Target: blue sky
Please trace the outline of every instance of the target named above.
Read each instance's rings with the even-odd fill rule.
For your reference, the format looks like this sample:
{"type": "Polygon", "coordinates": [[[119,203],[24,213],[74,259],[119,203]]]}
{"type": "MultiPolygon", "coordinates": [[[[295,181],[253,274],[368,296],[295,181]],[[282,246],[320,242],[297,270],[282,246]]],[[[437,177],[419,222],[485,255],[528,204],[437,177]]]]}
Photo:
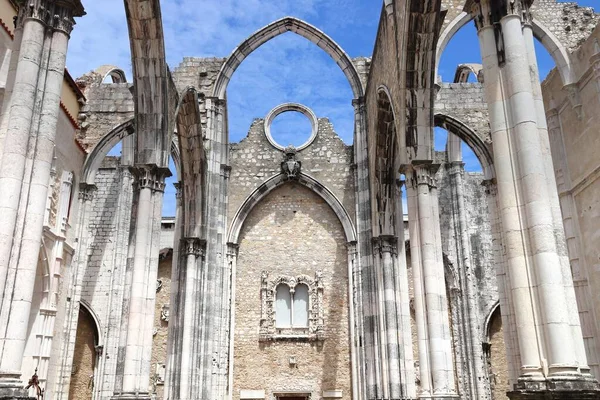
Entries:
{"type": "MultiPolygon", "coordinates": [[[[256,30],[277,19],[290,15],[307,21],[322,30],[336,41],[351,57],[371,56],[383,1],[361,0],[162,0],[162,6],[168,62],[173,70],[185,56],[228,56],[237,45],[256,30]]],[[[249,56],[234,74],[228,88],[230,140],[235,142],[244,138],[254,118],[262,118],[274,107],[285,102],[298,102],[310,107],[318,117],[329,117],[336,131],[347,144],[352,143],[353,123],[352,92],[346,78],[333,61],[319,47],[292,33],[286,33],[268,42],[249,56]]],[[[79,19],[70,42],[67,64],[72,75],[77,77],[104,64],[113,64],[123,68],[131,78],[131,62],[123,0],[82,0],[88,15],[79,19]]],[[[469,24],[453,38],[442,57],[440,71],[444,81],[452,81],[457,63],[480,62],[479,48],[473,24],[469,24]]],[[[274,121],[274,136],[282,145],[302,143],[310,131],[304,116],[284,113],[274,121]]],[[[164,215],[174,215],[175,203],[174,188],[170,183],[167,187],[164,215]]],[[[544,76],[555,64],[545,51],[538,52],[540,68],[544,76]]],[[[474,171],[481,169],[472,152],[465,148],[466,169],[474,171]]],[[[445,140],[442,132],[436,132],[436,149],[444,149],[445,140]]],[[[582,0],[578,4],[598,7],[598,0],[582,0]]]]}

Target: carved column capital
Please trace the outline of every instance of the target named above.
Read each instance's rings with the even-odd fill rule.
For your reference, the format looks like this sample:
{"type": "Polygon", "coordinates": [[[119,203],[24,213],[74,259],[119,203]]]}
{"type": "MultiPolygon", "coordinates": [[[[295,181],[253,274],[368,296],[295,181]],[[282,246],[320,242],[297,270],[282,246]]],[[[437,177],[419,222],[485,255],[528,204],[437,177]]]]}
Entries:
{"type": "Polygon", "coordinates": [[[366,108],[366,104],[365,97],[360,97],[356,99],[354,99],[352,100],[352,104],[355,110],[355,113],[364,113],[366,108]]]}
{"type": "Polygon", "coordinates": [[[520,17],[526,23],[532,23],[531,6],[534,0],[515,0],[507,1],[485,0],[468,0],[465,5],[465,11],[470,13],[474,17],[476,26],[478,30],[486,27],[490,27],[499,23],[501,19],[507,16],[512,15],[520,17]]]}
{"type": "Polygon", "coordinates": [[[72,32],[75,22],[74,18],[85,15],[85,11],[80,0],[16,0],[19,7],[16,23],[17,28],[22,27],[26,20],[31,19],[37,20],[49,28],[54,30],[61,31],[68,35],[72,32]]]}
{"type": "Polygon", "coordinates": [[[183,192],[183,186],[182,182],[176,182],[172,184],[175,187],[176,191],[176,199],[179,201],[181,201],[183,192]]]}
{"type": "Polygon", "coordinates": [[[583,120],[583,106],[579,86],[577,83],[573,83],[564,86],[563,89],[567,92],[569,100],[571,104],[572,109],[576,112],[579,120],[583,120]]]}
{"type": "Polygon", "coordinates": [[[486,179],[488,180],[483,180],[481,184],[485,189],[486,194],[492,196],[496,196],[497,194],[497,183],[495,179],[486,179]]]}
{"type": "Polygon", "coordinates": [[[462,173],[464,170],[465,163],[461,161],[455,161],[447,164],[446,164],[448,171],[450,175],[456,175],[462,173]]]}
{"type": "Polygon", "coordinates": [[[182,252],[184,256],[188,256],[192,255],[197,258],[204,257],[205,253],[206,245],[206,241],[198,238],[189,237],[182,239],[181,244],[182,252]]]}
{"type": "Polygon", "coordinates": [[[374,250],[374,254],[379,254],[383,255],[385,253],[389,253],[394,255],[398,255],[398,239],[396,236],[388,235],[382,235],[372,239],[373,246],[374,250]]]}
{"type": "Polygon", "coordinates": [[[135,181],[136,189],[150,189],[154,191],[164,192],[165,186],[165,178],[171,176],[171,173],[168,168],[162,168],[152,164],[141,164],[130,168],[130,170],[135,177],[135,181]]]}
{"type": "Polygon", "coordinates": [[[422,185],[426,185],[430,187],[428,188],[433,188],[437,187],[436,180],[436,174],[440,166],[439,164],[427,163],[419,163],[417,164],[413,163],[411,167],[412,167],[411,185],[415,188],[422,185]]]}
{"type": "Polygon", "coordinates": [[[227,256],[230,257],[237,257],[239,248],[239,244],[231,242],[228,242],[227,245],[227,256]]]}
{"type": "Polygon", "coordinates": [[[93,184],[84,183],[80,183],[79,188],[79,199],[83,201],[92,201],[94,197],[94,195],[97,189],[97,186],[93,184]]]}

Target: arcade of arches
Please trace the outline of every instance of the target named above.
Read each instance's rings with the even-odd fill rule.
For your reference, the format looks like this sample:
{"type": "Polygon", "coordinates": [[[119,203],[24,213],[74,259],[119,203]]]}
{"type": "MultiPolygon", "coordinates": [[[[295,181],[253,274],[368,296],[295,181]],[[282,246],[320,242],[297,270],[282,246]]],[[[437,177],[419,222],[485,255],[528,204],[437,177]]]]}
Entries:
{"type": "Polygon", "coordinates": [[[552,0],[384,0],[373,54],[352,59],[331,37],[307,22],[289,16],[257,31],[225,58],[185,58],[171,73],[166,62],[159,0],[125,0],[132,53],[133,82],[118,67],[106,65],[74,80],[65,69],[67,45],[76,18],[86,15],[80,0],[0,1],[0,103],[0,400],[35,398],[92,400],[351,399],[575,400],[600,399],[600,161],[600,16],[588,8],[552,0]],[[325,50],[348,79],[354,113],[353,145],[344,144],[330,119],[299,103],[285,103],[252,121],[246,138],[238,143],[229,142],[227,86],[243,60],[264,43],[289,31],[325,50]],[[440,56],[456,32],[467,23],[476,24],[482,64],[458,64],[454,83],[437,78],[440,56]],[[310,124],[310,136],[297,147],[278,142],[270,128],[275,117],[287,111],[301,112],[310,124]],[[540,83],[533,43],[537,38],[549,52],[557,67],[540,83]],[[177,182],[176,215],[161,215],[167,177],[173,174],[177,182]],[[466,172],[462,151],[465,142],[481,163],[481,172],[466,172]],[[434,128],[448,131],[444,152],[434,149],[434,128]]]}

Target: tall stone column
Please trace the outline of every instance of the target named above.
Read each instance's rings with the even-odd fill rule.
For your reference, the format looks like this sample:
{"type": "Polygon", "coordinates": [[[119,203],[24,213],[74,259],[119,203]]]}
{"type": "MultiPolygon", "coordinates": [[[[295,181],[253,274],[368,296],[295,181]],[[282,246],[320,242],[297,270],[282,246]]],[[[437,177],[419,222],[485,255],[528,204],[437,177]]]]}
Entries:
{"type": "Polygon", "coordinates": [[[124,352],[122,386],[115,394],[114,399],[150,399],[149,388],[150,371],[156,288],[155,283],[157,278],[160,235],[160,228],[165,179],[170,173],[169,169],[160,168],[155,165],[137,165],[131,168],[136,180],[135,184],[138,191],[138,200],[135,224],[135,231],[132,273],[127,321],[127,334],[124,352]]]}
{"type": "Polygon", "coordinates": [[[451,336],[449,325],[448,302],[446,293],[439,224],[439,212],[435,173],[440,165],[428,163],[421,163],[408,166],[404,172],[407,177],[409,209],[409,224],[411,244],[411,259],[413,270],[416,322],[418,339],[421,392],[418,398],[457,399],[451,336]]]}
{"type": "Polygon", "coordinates": [[[527,28],[522,27],[522,16],[529,14],[529,2],[496,3],[489,0],[481,0],[472,6],[479,34],[484,67],[485,91],[489,109],[498,187],[498,206],[502,229],[502,238],[506,251],[508,287],[514,307],[519,352],[521,357],[519,382],[509,396],[514,399],[545,398],[551,392],[560,393],[561,398],[598,398],[598,384],[587,375],[589,368],[584,354],[580,350],[583,346],[581,334],[574,334],[573,301],[571,275],[564,273],[561,261],[561,236],[555,232],[556,224],[562,225],[553,215],[553,198],[557,196],[556,187],[549,184],[547,155],[543,149],[548,140],[545,125],[540,124],[530,70],[533,65],[528,51],[527,28]],[[576,392],[578,397],[570,397],[576,392]]]}
{"type": "Polygon", "coordinates": [[[378,294],[380,346],[380,351],[382,359],[382,398],[401,398],[400,363],[400,351],[398,318],[399,314],[396,302],[396,293],[394,274],[394,260],[397,256],[398,238],[393,236],[381,236],[373,238],[374,266],[377,272],[376,277],[378,289],[378,294]]]}
{"type": "Polygon", "coordinates": [[[8,86],[13,89],[3,112],[3,143],[0,167],[0,188],[3,194],[0,198],[0,398],[25,397],[21,373],[23,354],[27,338],[28,319],[32,300],[42,234],[46,201],[56,133],[68,41],[74,24],[74,17],[84,15],[84,10],[79,0],[58,2],[46,0],[33,0],[19,10],[16,29],[20,40],[15,69],[8,86]]]}
{"type": "Polygon", "coordinates": [[[202,323],[198,320],[196,304],[201,284],[201,275],[199,272],[202,268],[204,261],[206,242],[198,238],[184,238],[181,243],[182,253],[182,265],[185,270],[185,276],[182,287],[183,291],[183,304],[178,305],[180,312],[183,311],[183,320],[181,346],[181,356],[179,398],[181,400],[194,399],[199,389],[195,384],[196,370],[196,356],[194,331],[196,324],[202,323]]]}

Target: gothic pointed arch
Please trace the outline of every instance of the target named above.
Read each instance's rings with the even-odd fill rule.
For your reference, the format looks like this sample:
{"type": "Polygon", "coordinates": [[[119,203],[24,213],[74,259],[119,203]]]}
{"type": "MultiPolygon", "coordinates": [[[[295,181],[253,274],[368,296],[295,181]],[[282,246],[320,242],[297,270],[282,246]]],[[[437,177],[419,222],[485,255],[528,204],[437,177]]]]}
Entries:
{"type": "MultiPolygon", "coordinates": [[[[533,31],[535,38],[539,40],[552,57],[561,76],[564,86],[574,82],[573,73],[568,49],[564,46],[552,32],[540,21],[534,17],[532,20],[533,31]]],[[[436,51],[436,58],[435,75],[437,78],[441,57],[447,45],[457,32],[474,19],[468,12],[463,12],[447,24],[444,28],[440,35],[436,51]]]]}
{"type": "MultiPolygon", "coordinates": [[[[111,149],[124,139],[130,137],[134,132],[134,120],[132,119],[115,127],[107,134],[100,139],[87,156],[82,169],[81,182],[88,184],[95,184],[95,175],[103,160],[111,149]]],[[[178,177],[181,177],[180,170],[181,168],[180,161],[178,138],[174,135],[169,149],[177,170],[178,177]]],[[[124,165],[130,165],[132,156],[130,153],[133,149],[125,148],[123,150],[124,156],[128,158],[124,165]]]]}
{"type": "Polygon", "coordinates": [[[491,144],[491,138],[482,137],[482,135],[475,132],[465,123],[451,116],[437,112],[434,117],[434,123],[436,127],[442,128],[456,135],[468,145],[473,151],[481,164],[486,179],[491,179],[495,177],[493,157],[493,150],[491,144]]]}
{"type": "MultiPolygon", "coordinates": [[[[270,193],[277,188],[290,181],[285,174],[279,174],[274,176],[266,181],[248,196],[234,216],[231,223],[227,239],[228,243],[238,244],[240,232],[246,219],[256,205],[270,193]]],[[[332,209],[340,221],[342,225],[346,238],[347,242],[352,242],[356,241],[356,233],[354,225],[348,213],[338,198],[328,189],[321,183],[312,177],[301,172],[297,180],[294,181],[308,188],[320,196],[332,209]]]]}
{"type": "Polygon", "coordinates": [[[227,87],[232,76],[235,71],[248,56],[259,47],[275,37],[287,32],[292,32],[307,39],[322,49],[335,61],[347,78],[350,84],[355,99],[361,98],[364,94],[364,90],[357,71],[352,61],[345,51],[332,39],[323,32],[309,23],[293,17],[284,17],[264,27],[253,34],[238,46],[232,53],[222,67],[214,85],[213,96],[224,99],[227,87]]]}

